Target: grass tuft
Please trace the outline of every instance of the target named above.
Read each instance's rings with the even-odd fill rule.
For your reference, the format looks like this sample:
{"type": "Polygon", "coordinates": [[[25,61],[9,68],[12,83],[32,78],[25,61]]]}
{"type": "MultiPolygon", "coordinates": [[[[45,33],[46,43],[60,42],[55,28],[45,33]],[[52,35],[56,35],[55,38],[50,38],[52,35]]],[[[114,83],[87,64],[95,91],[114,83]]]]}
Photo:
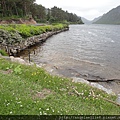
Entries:
{"type": "Polygon", "coordinates": [[[0,50],[0,54],[3,56],[8,56],[8,55],[4,50],[0,50]]]}

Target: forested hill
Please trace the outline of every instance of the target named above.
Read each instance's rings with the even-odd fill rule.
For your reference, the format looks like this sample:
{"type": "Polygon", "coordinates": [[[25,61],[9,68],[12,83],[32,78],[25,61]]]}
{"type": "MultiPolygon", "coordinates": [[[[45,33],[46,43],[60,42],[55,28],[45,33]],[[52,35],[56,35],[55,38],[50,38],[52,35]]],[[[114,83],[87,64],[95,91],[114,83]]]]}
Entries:
{"type": "Polygon", "coordinates": [[[107,13],[102,16],[101,19],[100,19],[94,23],[99,24],[120,24],[120,6],[117,7],[111,10],[107,13]]]}
{"type": "Polygon", "coordinates": [[[81,23],[79,24],[83,23],[80,17],[79,18],[76,14],[70,13],[68,12],[63,10],[60,8],[54,6],[53,8],[49,9],[48,9],[43,6],[36,3],[35,4],[36,0],[0,0],[0,17],[1,19],[18,18],[26,18],[26,16],[29,17],[27,16],[31,16],[38,22],[48,22],[46,21],[53,22],[59,22],[63,21],[70,22],[81,23]]]}

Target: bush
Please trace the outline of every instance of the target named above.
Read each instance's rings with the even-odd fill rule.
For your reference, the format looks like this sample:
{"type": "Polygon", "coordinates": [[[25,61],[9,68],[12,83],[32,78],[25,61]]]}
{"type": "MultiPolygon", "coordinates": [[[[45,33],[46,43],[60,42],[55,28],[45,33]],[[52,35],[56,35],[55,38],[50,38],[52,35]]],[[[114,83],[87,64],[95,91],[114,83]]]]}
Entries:
{"type": "Polygon", "coordinates": [[[66,27],[68,27],[68,25],[66,24],[62,24],[61,22],[61,24],[56,23],[51,25],[40,26],[26,25],[25,24],[19,25],[14,24],[16,25],[1,25],[0,28],[1,29],[5,30],[9,32],[14,33],[18,32],[22,37],[22,38],[26,38],[31,37],[35,35],[39,35],[46,32],[50,31],[54,31],[62,29],[66,27]]]}

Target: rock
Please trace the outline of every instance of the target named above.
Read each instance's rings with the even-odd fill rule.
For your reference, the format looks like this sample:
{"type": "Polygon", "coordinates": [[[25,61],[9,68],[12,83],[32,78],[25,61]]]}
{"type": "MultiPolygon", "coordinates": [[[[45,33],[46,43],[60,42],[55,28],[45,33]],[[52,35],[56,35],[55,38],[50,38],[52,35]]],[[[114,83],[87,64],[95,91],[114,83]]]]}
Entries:
{"type": "Polygon", "coordinates": [[[71,81],[76,83],[79,82],[87,84],[88,84],[90,83],[86,80],[82,78],[72,77],[73,81],[71,81]]]}
{"type": "Polygon", "coordinates": [[[0,24],[37,24],[35,20],[31,17],[30,16],[29,20],[24,20],[20,18],[21,19],[14,19],[6,20],[2,20],[1,19],[0,24]]]}
{"type": "Polygon", "coordinates": [[[25,39],[22,38],[20,34],[16,31],[13,32],[15,33],[10,33],[4,30],[1,30],[0,28],[0,42],[2,46],[2,48],[3,46],[5,50],[7,46],[8,50],[7,51],[9,55],[15,55],[12,53],[17,53],[15,52],[17,51],[13,52],[14,50],[14,49],[20,52],[20,51],[25,49],[29,47],[38,43],[42,43],[46,41],[46,39],[53,35],[54,35],[55,32],[51,31],[52,32],[47,32],[40,35],[35,36],[25,39]]]}
{"type": "Polygon", "coordinates": [[[10,46],[8,45],[14,45],[16,43],[20,43],[23,39],[18,32],[10,33],[4,30],[0,29],[0,43],[3,44],[10,46]]]}
{"type": "Polygon", "coordinates": [[[120,94],[118,94],[118,98],[116,100],[117,103],[120,104],[120,94]]]}
{"type": "Polygon", "coordinates": [[[15,49],[11,49],[11,52],[14,54],[18,53],[17,52],[17,50],[15,49]]]}
{"type": "Polygon", "coordinates": [[[4,39],[1,37],[0,38],[0,43],[2,43],[4,39]]]}
{"type": "Polygon", "coordinates": [[[1,24],[8,24],[8,21],[2,20],[0,23],[1,24]]]}
{"type": "Polygon", "coordinates": [[[37,22],[32,18],[30,18],[29,21],[30,24],[37,24],[37,22]]]}
{"type": "Polygon", "coordinates": [[[0,56],[1,57],[7,60],[10,60],[10,57],[8,56],[0,56]]]}
{"type": "Polygon", "coordinates": [[[113,93],[112,89],[108,89],[97,83],[90,83],[91,86],[99,89],[104,91],[108,94],[112,94],[115,95],[115,93],[113,93]]]}
{"type": "Polygon", "coordinates": [[[113,89],[108,89],[97,83],[88,82],[88,81],[82,78],[72,77],[73,81],[72,79],[72,82],[78,83],[78,82],[86,84],[101,90],[107,92],[105,93],[115,95],[115,93],[111,90],[113,89]]]}
{"type": "Polygon", "coordinates": [[[22,64],[26,64],[26,62],[22,59],[18,57],[14,58],[16,57],[10,56],[10,58],[12,62],[16,62],[22,64]]]}

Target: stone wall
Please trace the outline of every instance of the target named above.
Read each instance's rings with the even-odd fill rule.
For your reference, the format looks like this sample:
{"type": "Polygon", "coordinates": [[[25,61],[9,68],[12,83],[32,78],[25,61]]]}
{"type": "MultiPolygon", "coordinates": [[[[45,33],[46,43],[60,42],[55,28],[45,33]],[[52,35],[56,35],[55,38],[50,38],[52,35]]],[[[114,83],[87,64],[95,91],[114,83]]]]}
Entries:
{"type": "Polygon", "coordinates": [[[68,30],[70,28],[64,28],[64,29],[56,31],[47,32],[40,35],[35,36],[27,38],[28,39],[24,39],[19,35],[20,34],[16,32],[14,35],[11,33],[6,32],[8,31],[0,30],[0,48],[5,50],[9,55],[14,55],[19,52],[31,46],[33,46],[39,43],[42,43],[46,41],[47,39],[48,38],[55,34],[57,34],[64,31],[68,30]]]}

